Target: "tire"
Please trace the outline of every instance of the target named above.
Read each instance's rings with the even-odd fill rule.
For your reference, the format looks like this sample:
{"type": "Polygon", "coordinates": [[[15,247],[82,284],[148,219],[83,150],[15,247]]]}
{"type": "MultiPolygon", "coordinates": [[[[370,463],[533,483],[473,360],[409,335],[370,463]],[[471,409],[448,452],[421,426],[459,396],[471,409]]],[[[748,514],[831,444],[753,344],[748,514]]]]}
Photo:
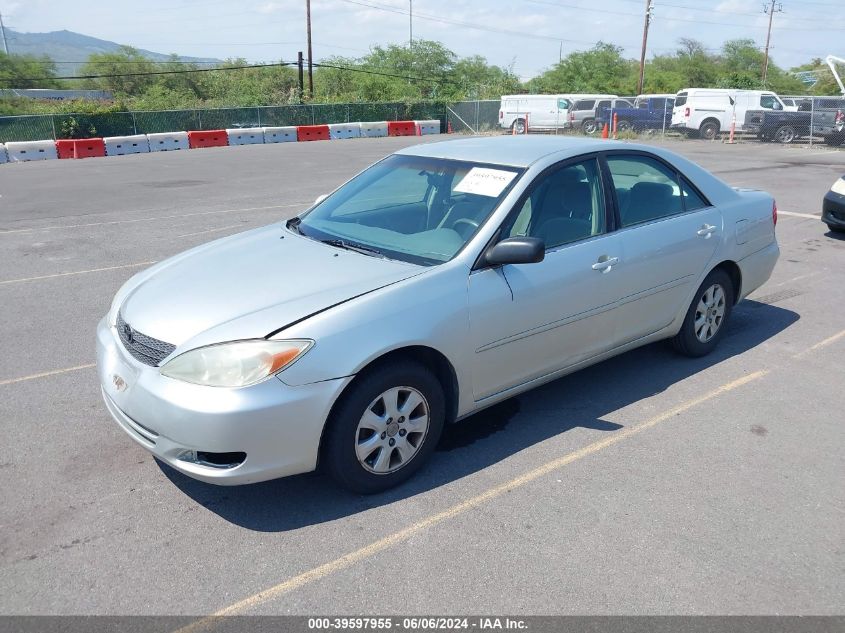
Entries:
{"type": "Polygon", "coordinates": [[[598,131],[598,127],[596,121],[592,118],[588,118],[583,121],[581,126],[584,133],[590,135],[594,134],[598,131]]]}
{"type": "Polygon", "coordinates": [[[521,119],[517,119],[512,123],[511,130],[517,134],[525,134],[525,120],[521,119]]]}
{"type": "Polygon", "coordinates": [[[624,120],[619,120],[617,123],[617,132],[623,132],[632,131],[633,127],[630,121],[624,120]]]}
{"type": "Polygon", "coordinates": [[[774,140],[782,144],[787,144],[791,143],[796,139],[797,135],[795,129],[791,126],[785,125],[780,127],[775,131],[774,140]]]}
{"type": "Polygon", "coordinates": [[[845,134],[840,135],[837,134],[824,137],[825,144],[829,145],[827,146],[837,147],[841,145],[845,142],[845,134]]]}
{"type": "Polygon", "coordinates": [[[445,420],[445,399],[442,386],[434,374],[420,364],[410,361],[392,361],[377,366],[360,374],[343,395],[335,407],[326,428],[321,461],[328,474],[341,486],[355,493],[370,494],[387,490],[407,480],[429,459],[439,440],[445,420]],[[427,424],[423,427],[422,417],[427,411],[427,424]],[[420,404],[408,403],[412,398],[420,404]]]}
{"type": "Polygon", "coordinates": [[[688,310],[680,331],[672,340],[674,348],[681,354],[692,357],[704,356],[714,349],[723,335],[732,311],[734,296],[733,282],[730,277],[724,270],[717,268],[710,272],[697,291],[688,310]],[[702,310],[706,307],[707,311],[702,310]]]}
{"type": "Polygon", "coordinates": [[[699,137],[699,132],[698,130],[694,130],[686,129],[684,133],[688,139],[695,139],[699,137]]]}
{"type": "Polygon", "coordinates": [[[829,231],[837,233],[845,233],[845,228],[839,226],[828,224],[827,224],[829,231]]]}
{"type": "Polygon", "coordinates": [[[711,119],[703,122],[699,129],[699,135],[702,139],[709,140],[714,140],[719,137],[720,129],[720,123],[711,119]]]}

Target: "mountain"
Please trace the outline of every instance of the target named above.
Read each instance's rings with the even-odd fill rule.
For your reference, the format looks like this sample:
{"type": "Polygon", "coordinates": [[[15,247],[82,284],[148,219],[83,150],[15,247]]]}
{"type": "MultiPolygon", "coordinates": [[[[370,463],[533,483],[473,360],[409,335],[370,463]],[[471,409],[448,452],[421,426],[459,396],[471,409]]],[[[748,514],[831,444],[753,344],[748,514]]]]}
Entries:
{"type": "MultiPolygon", "coordinates": [[[[13,54],[29,54],[39,56],[46,55],[56,62],[73,62],[71,63],[56,63],[57,74],[61,76],[75,75],[91,53],[113,52],[120,48],[120,44],[65,30],[43,33],[25,33],[6,29],[6,34],[9,52],[13,54]]],[[[139,53],[155,61],[166,61],[169,55],[151,51],[139,49],[139,53]]],[[[179,61],[198,62],[217,62],[222,61],[212,58],[204,58],[180,56],[179,61]]]]}

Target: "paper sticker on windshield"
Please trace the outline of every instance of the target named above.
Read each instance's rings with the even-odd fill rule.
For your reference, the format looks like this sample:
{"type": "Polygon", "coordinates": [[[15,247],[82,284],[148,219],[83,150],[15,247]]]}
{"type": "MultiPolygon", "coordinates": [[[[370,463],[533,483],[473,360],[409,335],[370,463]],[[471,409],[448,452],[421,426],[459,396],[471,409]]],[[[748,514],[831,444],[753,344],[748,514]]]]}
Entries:
{"type": "Polygon", "coordinates": [[[498,197],[516,175],[515,172],[487,168],[473,167],[454,189],[455,192],[474,194],[491,197],[498,197]]]}

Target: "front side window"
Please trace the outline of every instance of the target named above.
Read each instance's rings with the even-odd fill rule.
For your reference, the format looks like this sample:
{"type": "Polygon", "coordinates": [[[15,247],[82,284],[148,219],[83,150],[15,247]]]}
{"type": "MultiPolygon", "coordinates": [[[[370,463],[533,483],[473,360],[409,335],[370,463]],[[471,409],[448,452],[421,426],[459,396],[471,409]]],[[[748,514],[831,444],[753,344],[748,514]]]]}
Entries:
{"type": "Polygon", "coordinates": [[[605,229],[605,205],[597,159],[590,160],[568,165],[538,178],[516,213],[510,219],[503,232],[503,237],[528,236],[541,238],[548,249],[604,233],[605,229]]]}
{"type": "Polygon", "coordinates": [[[626,156],[611,155],[606,158],[619,204],[619,212],[622,228],[678,214],[684,210],[677,174],[662,163],[649,157],[636,155],[626,156]]]}
{"type": "Polygon", "coordinates": [[[318,204],[297,223],[288,226],[310,238],[399,260],[426,265],[441,263],[453,258],[487,219],[521,174],[518,168],[413,156],[393,155],[364,171],[318,204]]]}

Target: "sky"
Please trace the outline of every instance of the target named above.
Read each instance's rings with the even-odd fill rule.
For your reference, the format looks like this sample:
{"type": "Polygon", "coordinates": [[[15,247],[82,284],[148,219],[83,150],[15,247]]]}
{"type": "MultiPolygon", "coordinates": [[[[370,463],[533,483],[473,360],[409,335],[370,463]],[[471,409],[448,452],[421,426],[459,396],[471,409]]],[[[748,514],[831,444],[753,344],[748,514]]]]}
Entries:
{"type": "MultiPolygon", "coordinates": [[[[511,68],[523,80],[536,76],[572,51],[587,49],[599,40],[623,47],[626,58],[639,58],[646,0],[311,0],[313,55],[316,61],[335,55],[359,58],[372,46],[407,43],[411,26],[409,11],[413,5],[413,37],[440,41],[459,56],[481,55],[493,64],[511,68]]],[[[7,27],[26,32],[44,32],[65,29],[158,52],[217,58],[242,57],[251,62],[294,60],[299,49],[305,51],[305,0],[146,0],[140,3],[121,0],[0,0],[0,9],[7,27]]],[[[698,39],[715,52],[726,39],[751,38],[763,49],[769,17],[763,11],[763,0],[655,0],[648,42],[648,56],[674,51],[679,37],[698,39]]],[[[770,55],[777,64],[786,68],[831,54],[845,58],[845,0],[783,0],[776,5],[770,55]]]]}

